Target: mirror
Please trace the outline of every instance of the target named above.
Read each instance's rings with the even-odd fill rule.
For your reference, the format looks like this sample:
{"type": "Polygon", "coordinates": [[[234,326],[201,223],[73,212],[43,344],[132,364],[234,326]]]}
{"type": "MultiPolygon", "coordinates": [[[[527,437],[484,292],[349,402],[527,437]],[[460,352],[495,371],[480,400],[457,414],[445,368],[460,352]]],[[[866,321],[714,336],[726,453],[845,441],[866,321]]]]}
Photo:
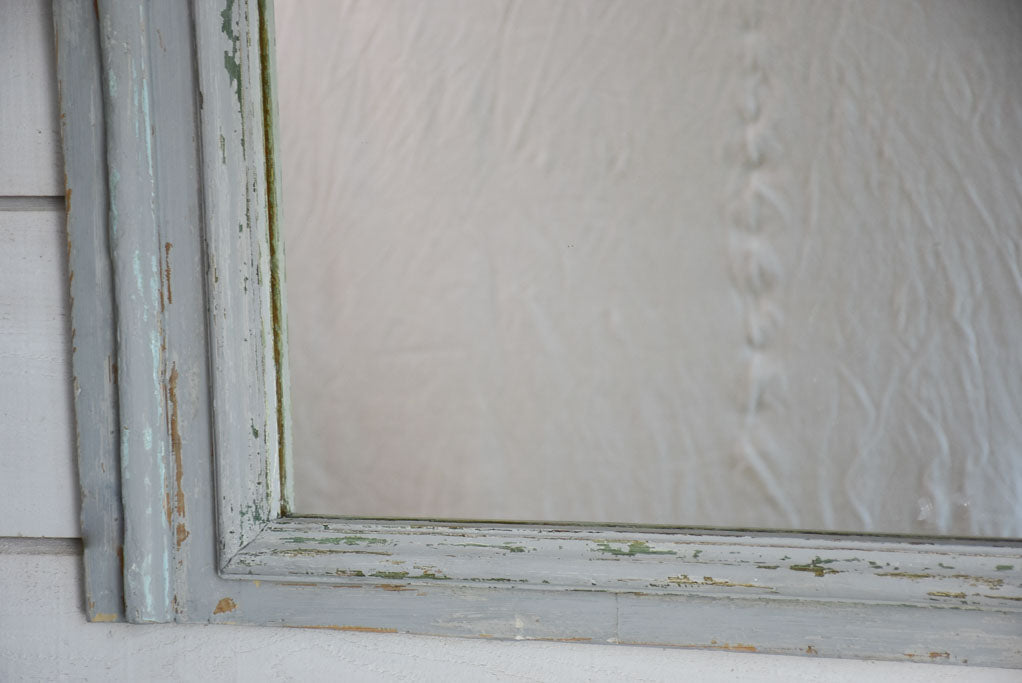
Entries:
{"type": "Polygon", "coordinates": [[[362,516],[578,521],[980,536],[1022,536],[1022,82],[1022,7],[1008,3],[653,2],[421,0],[279,2],[276,16],[297,509],[302,512],[362,516]]]}

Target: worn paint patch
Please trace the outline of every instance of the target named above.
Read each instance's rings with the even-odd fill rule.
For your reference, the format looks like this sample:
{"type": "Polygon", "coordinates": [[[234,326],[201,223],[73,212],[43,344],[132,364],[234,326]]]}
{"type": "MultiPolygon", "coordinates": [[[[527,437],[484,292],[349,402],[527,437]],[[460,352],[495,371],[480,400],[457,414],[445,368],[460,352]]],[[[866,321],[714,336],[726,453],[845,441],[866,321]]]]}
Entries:
{"type": "Polygon", "coordinates": [[[172,305],[173,301],[171,283],[171,274],[170,255],[173,244],[170,242],[166,242],[164,246],[165,248],[165,267],[164,271],[166,282],[166,287],[167,303],[172,305]]]}
{"type": "Polygon", "coordinates": [[[607,542],[600,542],[596,544],[595,551],[606,553],[615,556],[656,555],[676,555],[676,552],[672,550],[653,550],[646,542],[640,541],[633,541],[628,543],[627,548],[618,548],[613,546],[607,542]]]}
{"type": "Polygon", "coordinates": [[[171,443],[175,467],[175,507],[177,515],[183,517],[185,513],[185,498],[182,485],[183,472],[182,453],[182,442],[179,423],[179,404],[177,394],[178,373],[176,363],[172,364],[168,385],[168,393],[170,404],[170,429],[171,443]]]}
{"type": "Polygon", "coordinates": [[[926,594],[934,597],[941,597],[957,599],[965,599],[967,595],[963,592],[934,591],[931,591],[926,594]]]}
{"type": "Polygon", "coordinates": [[[408,577],[409,573],[402,571],[381,571],[379,572],[374,572],[370,575],[378,578],[393,579],[403,579],[408,577]]]}
{"type": "Polygon", "coordinates": [[[231,612],[237,609],[237,604],[231,597],[225,597],[220,599],[215,608],[212,614],[219,614],[231,612]]]}
{"type": "Polygon", "coordinates": [[[184,523],[180,522],[176,526],[176,545],[179,549],[188,537],[190,535],[184,523]]]}
{"type": "Polygon", "coordinates": [[[748,583],[738,583],[727,580],[716,579],[709,576],[705,576],[700,580],[691,578],[687,575],[682,574],[678,576],[670,576],[666,578],[668,582],[675,585],[700,586],[737,587],[743,587],[768,590],[773,590],[772,587],[748,583]]]}
{"type": "Polygon", "coordinates": [[[107,623],[119,621],[119,615],[111,613],[96,613],[92,618],[93,622],[107,623]]]}
{"type": "Polygon", "coordinates": [[[935,575],[926,573],[915,573],[907,572],[893,571],[891,572],[878,572],[875,576],[880,576],[900,578],[917,579],[937,578],[935,575]]]}
{"type": "Polygon", "coordinates": [[[822,577],[827,574],[835,574],[840,572],[825,565],[835,561],[836,560],[824,560],[819,557],[815,557],[811,563],[800,565],[790,565],[789,569],[795,571],[800,571],[813,573],[816,577],[822,577]]]}
{"type": "Polygon", "coordinates": [[[242,96],[241,66],[238,57],[239,50],[238,37],[233,28],[233,14],[234,0],[227,0],[226,8],[221,12],[222,25],[221,32],[231,41],[232,51],[224,51],[224,66],[232,85],[234,85],[239,107],[239,111],[243,111],[242,96]]]}

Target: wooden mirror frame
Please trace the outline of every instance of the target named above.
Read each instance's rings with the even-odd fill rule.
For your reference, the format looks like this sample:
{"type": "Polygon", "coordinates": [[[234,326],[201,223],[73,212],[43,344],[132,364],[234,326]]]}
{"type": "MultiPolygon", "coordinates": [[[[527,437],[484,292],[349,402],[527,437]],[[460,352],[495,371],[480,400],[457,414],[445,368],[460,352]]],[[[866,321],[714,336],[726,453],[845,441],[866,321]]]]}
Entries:
{"type": "Polygon", "coordinates": [[[81,487],[87,611],[91,621],[242,623],[461,636],[648,644],[793,654],[1022,666],[1022,543],[1016,540],[921,538],[816,533],[539,523],[457,523],[423,520],[367,520],[290,516],[288,390],[281,240],[276,226],[280,174],[275,162],[272,7],[267,0],[199,0],[180,2],[54,0],[65,165],[77,450],[81,487]]]}

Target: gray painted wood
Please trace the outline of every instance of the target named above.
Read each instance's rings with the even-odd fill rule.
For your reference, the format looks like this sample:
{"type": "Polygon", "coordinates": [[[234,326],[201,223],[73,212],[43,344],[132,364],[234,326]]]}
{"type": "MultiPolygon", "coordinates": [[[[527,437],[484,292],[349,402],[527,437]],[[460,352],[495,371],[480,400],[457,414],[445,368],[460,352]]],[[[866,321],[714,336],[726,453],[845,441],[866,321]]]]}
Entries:
{"type": "Polygon", "coordinates": [[[122,540],[124,533],[121,504],[118,410],[116,375],[117,367],[112,279],[107,222],[109,211],[98,27],[93,8],[74,0],[54,2],[55,35],[62,48],[58,54],[58,84],[62,111],[68,113],[62,119],[67,184],[66,195],[69,282],[73,331],[72,359],[76,424],[75,437],[81,496],[81,533],[85,540],[86,612],[91,620],[113,621],[123,619],[122,540]]]}
{"type": "Polygon", "coordinates": [[[126,610],[131,621],[167,621],[171,613],[171,513],[169,500],[172,475],[168,454],[169,436],[165,409],[163,309],[165,301],[162,273],[163,245],[158,235],[153,149],[154,128],[151,113],[151,37],[148,31],[148,2],[99,2],[99,16],[109,207],[109,235],[115,297],[119,407],[121,494],[124,510],[124,586],[126,610]],[[145,516],[131,513],[145,509],[145,516]]]}
{"type": "MultiPolygon", "coordinates": [[[[134,221],[126,222],[123,188],[110,188],[120,242],[113,245],[114,297],[119,315],[162,301],[163,361],[145,373],[118,374],[121,423],[166,425],[168,450],[142,448],[128,438],[120,454],[124,474],[134,478],[140,468],[169,485],[123,492],[125,555],[140,563],[124,569],[129,620],[260,624],[464,636],[656,644],[770,652],[1022,666],[1022,556],[1018,542],[843,537],[822,535],[540,525],[503,525],[315,519],[283,517],[276,417],[278,404],[270,266],[266,153],[262,128],[258,3],[228,0],[218,3],[146,5],[138,23],[138,4],[104,5],[104,58],[116,67],[152,75],[150,121],[131,99],[106,98],[109,168],[140,171],[132,182],[134,221]],[[148,579],[173,590],[164,612],[133,584],[148,579]],[[145,141],[155,129],[153,167],[129,134],[134,116],[145,141]],[[142,252],[155,257],[139,262],[144,287],[134,288],[120,277],[142,252]],[[174,525],[171,561],[161,565],[164,537],[174,525]],[[131,529],[153,529],[153,538],[140,539],[131,529]],[[190,60],[193,36],[198,73],[190,60]],[[115,43],[130,48],[115,58],[115,43]]],[[[118,322],[117,352],[141,365],[150,340],[135,318],[118,322]]],[[[88,238],[72,225],[72,242],[88,250],[88,238]]]]}
{"type": "Polygon", "coordinates": [[[214,425],[217,461],[217,503],[220,514],[218,542],[222,567],[240,547],[252,540],[265,523],[279,514],[280,484],[277,426],[277,401],[270,285],[270,252],[268,235],[258,7],[254,0],[195,3],[196,43],[199,64],[201,177],[205,193],[208,293],[214,425]]]}
{"type": "Polygon", "coordinates": [[[272,322],[278,405],[277,419],[280,477],[280,500],[281,514],[288,515],[294,508],[293,443],[290,396],[291,380],[289,360],[285,245],[283,238],[283,227],[280,222],[284,214],[281,174],[282,163],[278,151],[278,111],[276,77],[276,48],[272,0],[257,0],[262,19],[260,23],[260,43],[264,46],[261,79],[264,108],[264,140],[266,146],[267,182],[267,214],[269,234],[272,322]]]}
{"type": "Polygon", "coordinates": [[[341,575],[347,583],[370,585],[383,581],[421,585],[437,581],[505,585],[526,589],[598,590],[619,593],[745,597],[757,599],[852,600],[952,607],[986,607],[1022,613],[1022,557],[1018,543],[996,548],[940,539],[908,545],[899,539],[782,535],[771,533],[670,532],[630,529],[510,525],[488,526],[339,521],[311,518],[290,518],[269,524],[259,538],[237,554],[225,573],[229,575],[300,576],[303,580],[334,582],[341,575]]]}

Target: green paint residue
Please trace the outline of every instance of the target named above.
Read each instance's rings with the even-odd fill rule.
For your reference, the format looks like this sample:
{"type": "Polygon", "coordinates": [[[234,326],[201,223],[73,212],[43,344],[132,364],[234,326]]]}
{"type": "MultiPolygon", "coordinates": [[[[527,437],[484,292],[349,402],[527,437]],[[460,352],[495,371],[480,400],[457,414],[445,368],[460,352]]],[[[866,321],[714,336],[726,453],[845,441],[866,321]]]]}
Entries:
{"type": "Polygon", "coordinates": [[[918,573],[896,571],[877,573],[877,576],[884,576],[900,578],[918,579],[935,578],[934,575],[926,573],[918,573]]]}
{"type": "Polygon", "coordinates": [[[796,565],[790,565],[789,569],[796,571],[803,571],[813,573],[818,577],[822,577],[826,574],[832,574],[839,573],[838,570],[832,569],[823,565],[836,561],[834,560],[824,560],[817,556],[810,564],[796,565]]]}
{"type": "Polygon", "coordinates": [[[255,426],[253,421],[251,424],[251,430],[253,437],[254,438],[258,439],[259,437],[259,431],[255,426]]]}
{"type": "Polygon", "coordinates": [[[445,580],[450,580],[450,577],[445,575],[435,573],[427,570],[423,570],[421,574],[417,575],[410,575],[406,578],[413,579],[445,580]]]}
{"type": "Polygon", "coordinates": [[[1007,571],[1015,569],[1013,565],[996,565],[995,569],[998,571],[1007,571]]]}
{"type": "Polygon", "coordinates": [[[628,544],[627,550],[613,547],[607,542],[599,542],[595,550],[617,556],[654,555],[676,555],[676,552],[671,550],[654,550],[650,548],[648,544],[642,541],[633,541],[628,544]]]}
{"type": "Polygon", "coordinates": [[[945,569],[954,569],[954,567],[949,565],[946,565],[942,563],[938,563],[938,566],[945,569]]]}
{"type": "Polygon", "coordinates": [[[232,41],[233,51],[224,51],[224,64],[231,81],[235,86],[235,90],[239,106],[239,111],[242,111],[241,84],[241,74],[240,63],[237,57],[238,53],[238,37],[233,28],[233,12],[234,0],[228,0],[225,9],[221,12],[222,24],[221,29],[223,34],[232,41]]]}
{"type": "Polygon", "coordinates": [[[408,577],[408,572],[400,571],[378,571],[371,574],[372,577],[388,579],[403,579],[408,577]]]}
{"type": "Polygon", "coordinates": [[[232,19],[234,0],[227,0],[225,8],[221,13],[222,22],[221,31],[234,42],[237,38],[233,31],[232,19]]]}

